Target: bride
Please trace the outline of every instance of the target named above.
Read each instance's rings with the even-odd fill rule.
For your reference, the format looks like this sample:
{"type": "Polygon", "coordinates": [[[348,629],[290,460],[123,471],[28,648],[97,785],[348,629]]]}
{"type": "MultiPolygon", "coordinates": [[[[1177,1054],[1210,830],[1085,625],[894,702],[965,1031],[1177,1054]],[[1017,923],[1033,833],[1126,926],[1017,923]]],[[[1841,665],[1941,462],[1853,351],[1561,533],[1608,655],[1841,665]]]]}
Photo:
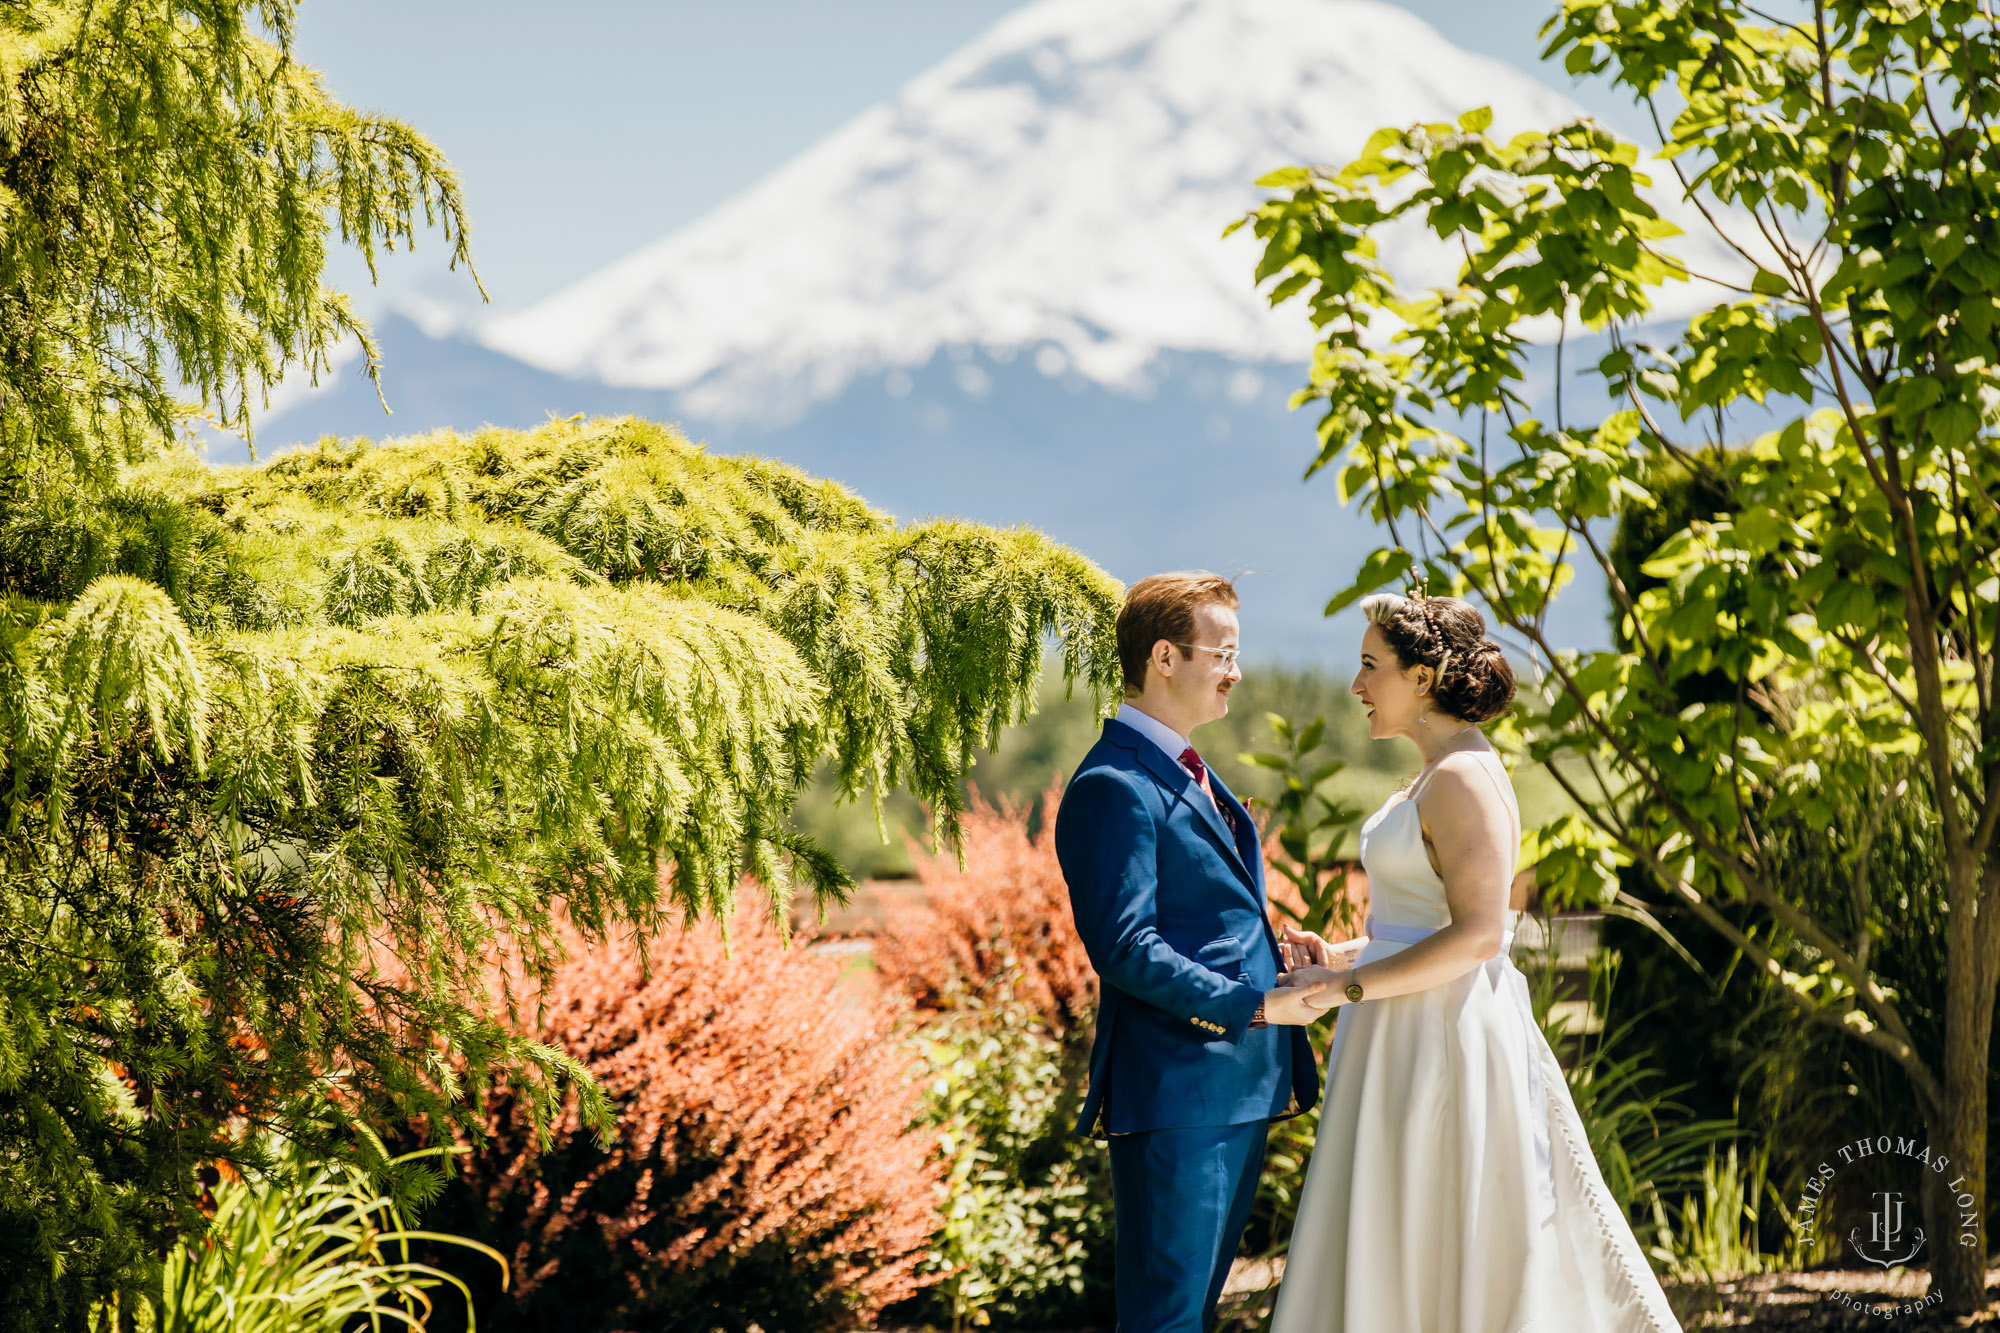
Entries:
{"type": "Polygon", "coordinates": [[[1515,693],[1512,671],[1477,610],[1463,600],[1376,595],[1361,603],[1368,622],[1353,691],[1368,706],[1371,738],[1408,737],[1424,755],[1421,773],[1363,824],[1359,841],[1372,906],[1365,937],[1333,944],[1295,931],[1317,962],[1284,983],[1331,982],[1324,994],[1341,1006],[1327,1063],[1327,1087],[1271,1333],[1679,1333],[1680,1326],[1597,1166],[1556,1057],[1533,1021],[1526,983],[1507,954],[1521,913],[1508,905],[1522,835],[1510,778],[1478,725],[1504,713],[1515,693]]]}

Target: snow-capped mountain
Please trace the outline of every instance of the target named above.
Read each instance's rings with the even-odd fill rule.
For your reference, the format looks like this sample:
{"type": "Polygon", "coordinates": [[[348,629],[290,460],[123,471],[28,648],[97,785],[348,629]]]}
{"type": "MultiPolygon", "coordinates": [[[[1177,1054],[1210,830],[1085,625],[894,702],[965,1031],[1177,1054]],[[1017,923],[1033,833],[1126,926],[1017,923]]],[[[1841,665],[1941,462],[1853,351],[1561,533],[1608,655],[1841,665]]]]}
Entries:
{"type": "MultiPolygon", "coordinates": [[[[264,451],[327,434],[403,435],[444,426],[533,425],[551,414],[632,412],[677,422],[715,449],[772,455],[846,483],[887,512],[1036,525],[1127,580],[1175,566],[1258,573],[1244,585],[1245,644],[1255,655],[1347,659],[1350,625],[1327,626],[1319,611],[1380,534],[1339,505],[1331,482],[1299,479],[1314,452],[1311,414],[1285,410],[1314,340],[1299,305],[1272,310],[1252,282],[1257,242],[1246,230],[1223,242],[1221,228],[1262,200],[1255,178],[1284,163],[1350,160],[1375,129],[1493,109],[1495,134],[1560,124],[1582,114],[1573,102],[1508,65],[1460,49],[1410,13],[1372,0],[1036,0],[761,183],[700,220],[532,307],[483,319],[418,305],[378,320],[389,419],[355,365],[259,425],[264,451]]],[[[1406,285],[1451,281],[1459,257],[1415,229],[1382,237],[1383,258],[1406,285]]],[[[1604,641],[1602,598],[1577,585],[1558,602],[1556,633],[1582,645],[1604,641]]],[[[1726,273],[1733,257],[1693,252],[1701,271],[1726,273]]],[[[1552,382],[1547,357],[1534,371],[1542,396],[1552,382]]]]}
{"type": "MultiPolygon", "coordinates": [[[[534,306],[476,329],[481,344],[557,374],[623,387],[674,390],[686,411],[716,421],[791,417],[864,375],[923,364],[946,346],[1036,350],[1040,365],[1122,392],[1142,391],[1159,352],[1204,351],[1247,362],[1303,360],[1312,338],[1299,308],[1271,311],[1250,283],[1256,244],[1246,231],[1222,243],[1220,229],[1261,199],[1253,180],[1279,164],[1350,159],[1378,126],[1453,119],[1471,106],[1491,106],[1499,133],[1557,124],[1582,113],[1572,102],[1506,64],[1456,48],[1412,13],[1370,0],[1040,0],[1015,14],[761,183],[702,219],[534,306]]],[[[1385,248],[1397,272],[1432,282],[1449,278],[1456,260],[1422,235],[1407,233],[1385,248]]]]}

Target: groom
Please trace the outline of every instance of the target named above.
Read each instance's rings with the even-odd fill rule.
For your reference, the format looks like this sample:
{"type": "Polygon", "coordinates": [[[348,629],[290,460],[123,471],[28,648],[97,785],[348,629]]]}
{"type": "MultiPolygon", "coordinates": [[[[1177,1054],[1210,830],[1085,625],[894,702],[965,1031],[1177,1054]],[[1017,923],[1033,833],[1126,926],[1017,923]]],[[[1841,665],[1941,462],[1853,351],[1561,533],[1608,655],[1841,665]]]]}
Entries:
{"type": "Polygon", "coordinates": [[[1130,587],[1115,628],[1126,699],[1066,788],[1054,834],[1077,929],[1102,984],[1086,1099],[1077,1133],[1109,1138],[1116,1221],[1116,1296],[1118,1333],[1201,1333],[1210,1323],[1256,1191],[1269,1121],[1308,1110],[1320,1096],[1317,1070],[1304,1026],[1327,1011],[1304,1003],[1318,988],[1277,988],[1282,954],[1268,922],[1258,833],[1245,808],[1206,767],[1188,739],[1194,729],[1226,714],[1237,671],[1237,595],[1228,580],[1200,571],[1154,575],[1130,587]]]}

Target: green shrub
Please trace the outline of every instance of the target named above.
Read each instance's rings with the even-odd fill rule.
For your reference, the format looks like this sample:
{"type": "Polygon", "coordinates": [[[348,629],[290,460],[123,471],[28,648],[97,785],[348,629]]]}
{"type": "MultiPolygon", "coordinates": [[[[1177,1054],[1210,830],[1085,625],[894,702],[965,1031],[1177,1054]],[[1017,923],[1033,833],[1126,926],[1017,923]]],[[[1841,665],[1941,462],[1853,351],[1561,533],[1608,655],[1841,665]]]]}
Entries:
{"type": "Polygon", "coordinates": [[[926,1304],[949,1316],[953,1326],[996,1324],[1005,1327],[1042,1327],[1103,1313],[1112,1231],[1108,1159],[1099,1144],[1071,1136],[1089,1029],[1062,1039],[1051,1035],[1032,1009],[1004,987],[992,1002],[969,1000],[924,1031],[918,1040],[930,1078],[930,1121],[939,1127],[949,1170],[935,1265],[947,1275],[926,1304]]]}
{"type": "MultiPolygon", "coordinates": [[[[1789,1250],[1781,1200],[1796,1199],[1831,1147],[1861,1136],[1925,1125],[1934,1144],[1940,1141],[1905,1064],[1859,1036],[1861,1024],[1836,1032],[1802,1020],[1797,995],[1703,923],[1699,911],[1671,901],[1652,908],[1677,942],[1672,946],[1631,920],[1607,919],[1605,939],[1628,963],[1617,1004],[1633,1013],[1633,1035],[1670,1081],[1690,1084],[1688,1099],[1700,1114],[1754,1126],[1768,1153],[1743,1164],[1747,1175],[1762,1161],[1765,1189],[1781,1206],[1758,1208],[1759,1253],[1774,1261],[1789,1250]]],[[[1747,793],[1742,815],[1766,872],[1792,912],[1818,924],[1877,980],[1923,1059],[1942,1068],[1949,959],[1946,839],[1929,790],[1929,768],[1863,732],[1828,739],[1809,759],[1814,801],[1790,810],[1767,794],[1747,793]]],[[[1646,482],[1656,505],[1622,513],[1609,546],[1615,570],[1634,597],[1667,587],[1669,575],[1647,569],[1650,553],[1692,521],[1736,522],[1731,472],[1694,471],[1678,464],[1658,468],[1646,482]]],[[[1740,689],[1749,715],[1782,734],[1809,725],[1812,714],[1868,717],[1835,677],[1781,690],[1714,670],[1674,675],[1675,705],[1691,711],[1733,701],[1740,689]]],[[[1705,907],[1800,975],[1812,976],[1821,995],[1851,994],[1851,981],[1829,971],[1822,949],[1805,947],[1782,918],[1723,893],[1709,895],[1705,907]]],[[[1864,1158],[1839,1173],[1821,1206],[1839,1212],[1889,1184],[1894,1169],[1864,1158]]],[[[1987,1176],[1991,1178],[2000,1137],[2000,1098],[1988,1097],[1987,1176]]],[[[1645,873],[1628,869],[1621,887],[1634,900],[1654,895],[1645,873]]],[[[1988,1037],[1988,1065],[2000,1069],[2000,1025],[1988,1037]]],[[[1838,1241],[1828,1235],[1821,1255],[1797,1256],[1801,1263],[1830,1255],[1838,1241]]],[[[1753,461],[1748,450],[1726,455],[1732,469],[1753,461]]]]}
{"type": "MultiPolygon", "coordinates": [[[[429,1293],[440,1287],[454,1288],[469,1313],[470,1291],[459,1277],[411,1257],[412,1240],[472,1251],[492,1258],[505,1285],[508,1263],[498,1252],[473,1240],[408,1227],[395,1204],[356,1166],[304,1160],[296,1153],[284,1156],[284,1170],[267,1180],[223,1182],[214,1189],[216,1211],[206,1238],[170,1251],[162,1268],[155,1333],[350,1333],[354,1330],[423,1327],[434,1307],[429,1293]]],[[[432,1148],[392,1159],[391,1167],[441,1153],[432,1148]]]]}
{"type": "MultiPolygon", "coordinates": [[[[1632,1041],[1643,1014],[1605,1022],[1597,1033],[1572,1033],[1570,1021],[1551,1012],[1556,994],[1552,969],[1531,969],[1537,1021],[1557,1051],[1572,1047],[1565,1072],[1570,1093],[1610,1192],[1636,1226],[1642,1227],[1661,1198],[1672,1199],[1700,1188],[1702,1165],[1709,1150],[1741,1133],[1730,1118],[1698,1118],[1677,1098],[1690,1084],[1661,1086],[1662,1076],[1646,1048],[1632,1041]]],[[[1592,1011],[1607,1015],[1620,962],[1616,954],[1600,949],[1591,959],[1587,994],[1592,1011]]]]}
{"type": "Polygon", "coordinates": [[[1658,1255],[1671,1275],[1686,1282],[1713,1282],[1742,1275],[1806,1267],[1810,1257],[1793,1242],[1770,1254],[1760,1246],[1760,1224],[1768,1204],[1774,1204],[1777,1216],[1788,1225],[1792,1217],[1771,1187],[1768,1174],[1770,1155],[1769,1147],[1754,1148],[1740,1164],[1737,1144],[1732,1143],[1721,1154],[1711,1147],[1700,1173],[1700,1191],[1682,1196],[1677,1215],[1670,1216],[1663,1202],[1656,1202],[1655,1224],[1662,1242],[1658,1255]]]}
{"type": "Polygon", "coordinates": [[[1074,927],[1053,843],[1053,820],[1033,818],[1061,800],[1060,783],[1042,790],[1038,806],[1007,800],[977,804],[964,820],[963,858],[923,856],[916,865],[925,893],[891,911],[874,940],[880,982],[906,995],[927,1018],[915,1037],[927,1078],[926,1120],[940,1132],[945,1170],[941,1226],[930,1264],[940,1283],[903,1313],[925,1320],[1020,1327],[1073,1326],[1110,1318],[1112,1236],[1109,1161],[1101,1144],[1072,1136],[1086,1081],[1098,982],[1074,927]]]}

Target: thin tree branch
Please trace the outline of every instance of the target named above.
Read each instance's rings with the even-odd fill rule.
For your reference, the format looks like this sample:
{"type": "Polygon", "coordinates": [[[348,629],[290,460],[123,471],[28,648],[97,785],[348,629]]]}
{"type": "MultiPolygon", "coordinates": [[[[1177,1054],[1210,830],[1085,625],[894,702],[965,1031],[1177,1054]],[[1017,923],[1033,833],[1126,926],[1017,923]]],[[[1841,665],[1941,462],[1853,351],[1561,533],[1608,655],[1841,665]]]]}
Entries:
{"type": "Polygon", "coordinates": [[[1730,747],[1731,786],[1733,799],[1738,817],[1739,831],[1757,863],[1760,873],[1769,875],[1770,868],[1749,817],[1744,798],[1741,765],[1741,734],[1746,680],[1739,674],[1732,709],[1732,725],[1730,747]]]}
{"type": "Polygon", "coordinates": [[[1582,753],[1596,783],[1614,812],[1615,817],[1621,831],[1626,830],[1629,826],[1625,823],[1620,804],[1624,798],[1623,792],[1613,797],[1609,783],[1604,775],[1593,750],[1585,749],[1582,753]]]}
{"type": "Polygon", "coordinates": [[[1632,622],[1634,631],[1657,683],[1664,689],[1668,684],[1664,663],[1654,651],[1636,607],[1636,601],[1623,581],[1615,566],[1588,531],[1587,526],[1578,520],[1581,537],[1594,559],[1605,573],[1607,580],[1622,609],[1632,622]]]}
{"type": "MultiPolygon", "coordinates": [[[[1857,1009],[1835,1010],[1819,1004],[1791,984],[1787,970],[1704,899],[1701,893],[1654,859],[1646,862],[1669,893],[1738,949],[1746,958],[1778,984],[1806,1016],[1887,1054],[1903,1068],[1916,1091],[1933,1106],[1943,1106],[1943,1090],[1896,1015],[1894,1029],[1885,1022],[1871,1027],[1855,1021],[1864,1017],[1857,1009]]],[[[1886,1008],[1886,1015],[1894,1015],[1894,1008],[1886,1008]]]]}
{"type": "MultiPolygon", "coordinates": [[[[1889,798],[1874,802],[1857,843],[1852,891],[1856,909],[1856,937],[1855,956],[1861,965],[1866,966],[1874,938],[1869,922],[1872,906],[1869,883],[1874,843],[1888,811],[1907,789],[1907,778],[1889,792],[1889,798]]],[[[1874,767],[1871,760],[1871,776],[1874,767]]]]}
{"type": "MultiPolygon", "coordinates": [[[[1617,812],[1616,803],[1607,799],[1603,805],[1613,813],[1608,823],[1595,803],[1588,802],[1570,779],[1556,768],[1552,759],[1540,765],[1590,821],[1622,845],[1630,835],[1630,827],[1617,812]]],[[[1593,765],[1593,776],[1598,778],[1600,790],[1608,794],[1608,789],[1593,765]]]]}
{"type": "Polygon", "coordinates": [[[1813,36],[1812,32],[1799,25],[1766,13],[1745,2],[1742,6],[1744,11],[1764,20],[1772,25],[1789,30],[1809,39],[1813,36]]]}
{"type": "MultiPolygon", "coordinates": [[[[1723,227],[1702,199],[1680,165],[1678,157],[1665,159],[1683,186],[1684,198],[1695,207],[1719,238],[1755,268],[1762,268],[1761,262],[1746,249],[1723,227]]],[[[1661,123],[1656,100],[1649,92],[1644,99],[1657,134],[1663,147],[1674,141],[1661,123]]]]}
{"type": "Polygon", "coordinates": [[[1748,295],[1758,295],[1754,288],[1700,272],[1675,256],[1658,249],[1642,239],[1638,244],[1640,249],[1666,266],[1679,272],[1689,279],[1705,282],[1724,289],[1748,295]]]}

